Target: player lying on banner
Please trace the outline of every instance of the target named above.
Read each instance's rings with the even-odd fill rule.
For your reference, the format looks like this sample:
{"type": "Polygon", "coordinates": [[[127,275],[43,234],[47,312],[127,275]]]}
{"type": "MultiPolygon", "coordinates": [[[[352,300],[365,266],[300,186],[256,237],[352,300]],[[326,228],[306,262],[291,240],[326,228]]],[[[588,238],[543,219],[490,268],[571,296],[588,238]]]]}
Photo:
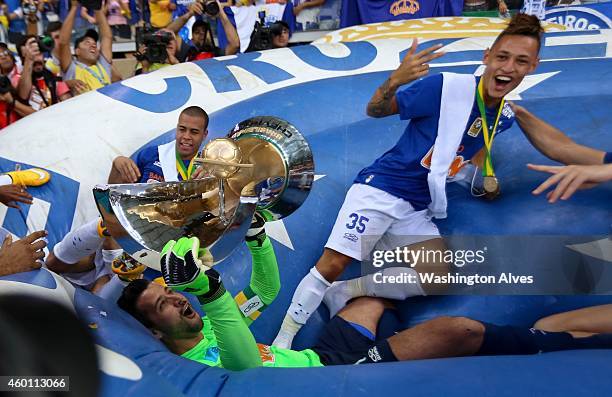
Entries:
{"type": "MultiPolygon", "coordinates": [[[[612,334],[592,334],[612,332],[612,305],[595,307],[557,315],[537,321],[534,330],[527,327],[499,326],[462,317],[439,317],[408,329],[387,330],[388,338],[377,336],[378,323],[387,305],[385,299],[365,297],[357,298],[343,308],[326,326],[317,343],[309,349],[298,351],[272,346],[257,344],[248,326],[274,299],[280,288],[277,264],[272,246],[264,231],[264,222],[255,221],[249,230],[247,241],[253,260],[253,268],[249,286],[234,299],[225,289],[218,272],[207,266],[211,262],[210,253],[200,248],[196,237],[168,241],[162,252],[161,267],[166,286],[143,279],[132,281],[124,290],[118,301],[119,305],[143,324],[174,353],[203,364],[237,370],[258,367],[315,367],[329,365],[356,364],[473,355],[530,354],[559,350],[603,348],[612,348],[612,334]],[[195,294],[206,315],[202,318],[180,291],[195,294]]],[[[338,289],[331,289],[329,301],[342,302],[345,297],[338,289]]],[[[397,284],[389,289],[402,289],[406,285],[397,284]]]]}
{"type": "MultiPolygon", "coordinates": [[[[537,17],[517,13],[484,55],[483,62],[486,67],[481,78],[466,74],[443,73],[429,76],[429,62],[444,55],[440,44],[418,52],[416,39],[400,65],[376,91],[367,106],[367,114],[377,118],[398,114],[402,120],[411,120],[396,145],[359,173],[347,193],[321,258],[298,285],[280,330],[273,344],[282,347],[290,347],[296,334],[320,304],[325,292],[352,260],[364,260],[373,249],[391,250],[397,247],[407,247],[413,250],[445,250],[444,242],[432,218],[445,218],[447,202],[445,188],[448,181],[468,183],[474,195],[493,199],[501,192],[492,166],[491,147],[495,136],[511,127],[515,119],[531,143],[547,157],[565,164],[602,164],[605,152],[578,145],[561,132],[533,115],[522,107],[506,102],[504,97],[519,85],[527,74],[533,72],[538,64],[543,30],[537,17]],[[482,168],[469,164],[470,159],[482,168]]],[[[434,263],[416,263],[411,272],[447,273],[449,265],[434,263]]],[[[414,284],[414,288],[403,297],[443,292],[440,284],[414,284]]]]}

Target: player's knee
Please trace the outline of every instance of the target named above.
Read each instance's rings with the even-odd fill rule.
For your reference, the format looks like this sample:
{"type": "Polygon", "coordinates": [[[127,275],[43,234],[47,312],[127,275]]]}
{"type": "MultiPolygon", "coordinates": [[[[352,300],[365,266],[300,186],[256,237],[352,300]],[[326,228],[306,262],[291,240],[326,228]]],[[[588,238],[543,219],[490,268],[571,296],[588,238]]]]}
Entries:
{"type": "Polygon", "coordinates": [[[326,248],[323,254],[315,266],[317,270],[327,281],[332,282],[340,275],[349,264],[351,262],[352,258],[333,250],[326,248]]]}
{"type": "Polygon", "coordinates": [[[466,317],[450,317],[449,322],[449,326],[450,332],[454,338],[460,341],[465,342],[473,340],[480,340],[484,335],[485,328],[483,324],[479,322],[466,317]]]}
{"type": "Polygon", "coordinates": [[[378,323],[386,307],[384,300],[380,298],[366,297],[360,297],[353,300],[337,314],[339,316],[349,322],[360,324],[373,332],[375,332],[378,323]]]}
{"type": "Polygon", "coordinates": [[[561,330],[559,328],[559,324],[555,320],[554,316],[547,316],[549,317],[545,317],[538,320],[534,323],[533,328],[544,331],[553,332],[561,330]]]}
{"type": "Polygon", "coordinates": [[[464,317],[458,317],[444,316],[432,320],[432,324],[433,332],[437,332],[443,335],[453,343],[467,343],[481,341],[484,335],[484,326],[480,322],[464,317]]]}
{"type": "Polygon", "coordinates": [[[371,313],[384,311],[385,307],[386,307],[384,299],[373,297],[359,297],[350,301],[350,303],[342,310],[349,309],[357,310],[361,312],[369,312],[371,313]]]}

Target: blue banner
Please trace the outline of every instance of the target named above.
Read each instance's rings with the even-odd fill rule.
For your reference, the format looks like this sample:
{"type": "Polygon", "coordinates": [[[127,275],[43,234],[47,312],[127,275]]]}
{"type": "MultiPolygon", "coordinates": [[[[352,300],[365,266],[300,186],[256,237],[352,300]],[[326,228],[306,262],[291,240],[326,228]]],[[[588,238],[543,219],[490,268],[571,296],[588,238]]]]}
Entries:
{"type": "Polygon", "coordinates": [[[569,30],[594,30],[612,28],[612,2],[607,2],[598,4],[574,6],[551,7],[546,9],[545,20],[549,22],[565,25],[569,30]]]}
{"type": "Polygon", "coordinates": [[[426,1],[422,0],[342,0],[340,24],[340,28],[357,25],[379,22],[442,16],[456,16],[461,15],[463,7],[463,0],[430,0],[426,1]]]}

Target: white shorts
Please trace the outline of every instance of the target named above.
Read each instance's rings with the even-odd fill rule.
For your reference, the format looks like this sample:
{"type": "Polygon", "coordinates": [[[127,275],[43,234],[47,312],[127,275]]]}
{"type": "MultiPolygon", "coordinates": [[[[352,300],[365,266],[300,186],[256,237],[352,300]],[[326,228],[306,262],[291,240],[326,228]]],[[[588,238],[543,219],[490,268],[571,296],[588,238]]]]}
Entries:
{"type": "Polygon", "coordinates": [[[76,286],[82,287],[89,290],[99,278],[103,276],[108,275],[112,277],[113,273],[110,265],[104,264],[102,252],[102,244],[97,250],[96,249],[94,260],[95,269],[78,273],[62,273],[61,276],[76,286]]]}
{"type": "Polygon", "coordinates": [[[382,250],[391,250],[397,247],[402,247],[439,237],[440,233],[436,225],[432,222],[427,210],[416,211],[408,201],[401,199],[381,190],[368,185],[354,183],[348,191],[333,228],[325,247],[329,248],[360,261],[368,257],[373,249],[382,250]]]}

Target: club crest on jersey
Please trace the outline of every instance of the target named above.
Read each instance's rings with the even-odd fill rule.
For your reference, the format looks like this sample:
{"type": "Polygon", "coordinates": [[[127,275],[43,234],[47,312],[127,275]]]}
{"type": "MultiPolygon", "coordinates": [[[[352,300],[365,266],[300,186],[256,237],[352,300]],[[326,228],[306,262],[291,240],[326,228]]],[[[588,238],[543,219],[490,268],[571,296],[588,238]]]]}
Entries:
{"type": "Polygon", "coordinates": [[[467,134],[472,137],[477,137],[481,131],[482,129],[482,119],[478,116],[473,122],[469,129],[468,128],[467,134]]]}
{"type": "Polygon", "coordinates": [[[507,118],[512,118],[516,115],[515,114],[509,104],[506,102],[502,110],[502,115],[507,118]]]}
{"type": "Polygon", "coordinates": [[[273,352],[271,350],[269,346],[261,344],[258,343],[257,345],[261,359],[262,359],[262,363],[273,364],[275,363],[275,356],[273,352]]]}

